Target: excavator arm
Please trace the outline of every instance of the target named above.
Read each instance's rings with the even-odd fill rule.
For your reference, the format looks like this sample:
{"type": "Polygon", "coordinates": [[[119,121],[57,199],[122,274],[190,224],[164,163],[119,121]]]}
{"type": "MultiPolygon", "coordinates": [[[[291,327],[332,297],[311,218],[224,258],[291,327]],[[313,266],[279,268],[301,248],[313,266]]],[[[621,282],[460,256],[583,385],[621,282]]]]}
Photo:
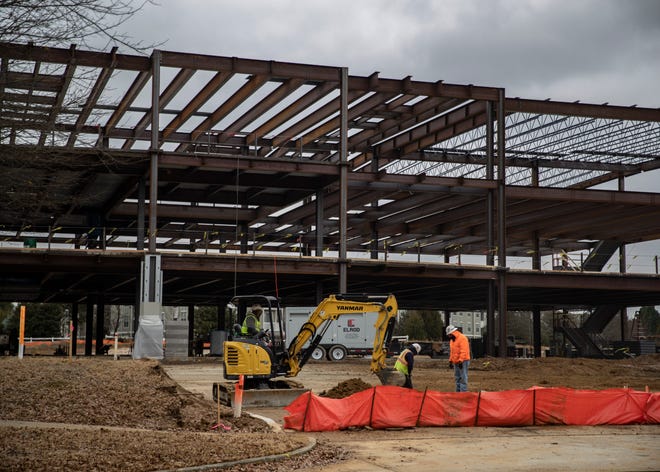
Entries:
{"type": "Polygon", "coordinates": [[[385,367],[386,347],[391,338],[397,314],[398,306],[395,296],[391,295],[330,295],[320,303],[288,346],[287,356],[284,360],[287,377],[292,377],[298,374],[322,339],[325,332],[332,321],[344,315],[351,315],[368,312],[378,312],[373,348],[371,367],[372,372],[377,373],[385,367]],[[305,350],[304,346],[310,341],[310,346],[305,350]]]}

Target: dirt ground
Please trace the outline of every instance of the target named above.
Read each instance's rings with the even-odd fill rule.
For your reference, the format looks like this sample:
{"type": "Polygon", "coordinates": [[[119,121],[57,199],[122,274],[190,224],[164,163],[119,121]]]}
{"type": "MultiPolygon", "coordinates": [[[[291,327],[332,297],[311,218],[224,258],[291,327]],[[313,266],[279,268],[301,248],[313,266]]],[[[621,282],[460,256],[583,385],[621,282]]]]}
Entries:
{"type": "MultiPolygon", "coordinates": [[[[199,358],[177,365],[124,358],[114,362],[110,357],[75,358],[37,357],[16,358],[2,357],[0,366],[0,470],[97,470],[113,468],[119,470],[161,470],[224,462],[281,453],[307,447],[314,438],[318,444],[309,452],[275,463],[237,465],[226,470],[274,471],[285,470],[402,470],[396,467],[371,468],[380,455],[379,448],[395,446],[400,457],[419,457],[425,448],[433,449],[438,428],[426,428],[424,435],[403,431],[342,432],[315,435],[275,432],[267,423],[248,415],[234,419],[230,408],[219,407],[210,400],[212,380],[221,378],[221,360],[217,358],[199,358]],[[355,462],[355,443],[366,440],[368,435],[373,448],[365,442],[358,455],[371,454],[372,466],[364,468],[364,462],[355,462]],[[416,445],[401,446],[414,438],[416,445]],[[428,445],[418,441],[427,436],[428,445]]],[[[470,391],[528,388],[535,385],[598,389],[628,387],[640,390],[660,391],[660,355],[619,360],[565,359],[477,359],[470,366],[470,391]]],[[[344,362],[310,362],[296,379],[316,393],[338,398],[379,383],[370,371],[368,359],[350,359],[344,362]]],[[[453,374],[443,360],[418,357],[412,379],[416,389],[454,391],[453,374]]],[[[452,431],[452,437],[470,431],[470,441],[483,435],[507,439],[505,448],[512,444],[510,429],[467,428],[452,431]]],[[[647,436],[657,444],[659,428],[640,426],[632,435],[647,436]]],[[[620,436],[613,445],[603,448],[600,454],[615,454],[617,445],[623,444],[620,436]]],[[[555,428],[556,441],[576,430],[560,431],[555,428]]],[[[284,410],[275,414],[275,422],[281,422],[284,410]]],[[[650,470],[642,465],[637,470],[650,470]]]]}
{"type": "MultiPolygon", "coordinates": [[[[552,387],[561,386],[580,389],[630,388],[643,391],[647,386],[653,391],[660,391],[660,355],[649,355],[636,358],[616,360],[606,360],[579,358],[568,359],[555,357],[532,359],[511,359],[489,358],[472,360],[469,369],[469,391],[493,391],[519,389],[526,389],[533,386],[552,387]]],[[[318,394],[330,389],[349,379],[357,378],[370,385],[379,385],[379,381],[374,374],[370,373],[367,359],[349,359],[341,363],[318,362],[309,364],[302,370],[297,379],[314,392],[318,394]],[[323,375],[318,375],[318,369],[322,369],[323,375]]],[[[448,368],[448,361],[444,359],[431,359],[425,356],[417,356],[413,376],[413,387],[419,390],[426,389],[451,392],[455,390],[453,370],[448,368]]]]}

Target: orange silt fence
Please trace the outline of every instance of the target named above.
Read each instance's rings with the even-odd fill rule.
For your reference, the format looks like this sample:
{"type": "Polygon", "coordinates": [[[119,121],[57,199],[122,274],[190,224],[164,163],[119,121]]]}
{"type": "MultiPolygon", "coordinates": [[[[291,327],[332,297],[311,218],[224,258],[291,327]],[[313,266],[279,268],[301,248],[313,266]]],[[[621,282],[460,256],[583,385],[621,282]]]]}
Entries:
{"type": "Polygon", "coordinates": [[[485,426],[590,425],[660,424],[660,394],[626,389],[590,390],[579,390],[566,388],[538,388],[493,392],[455,392],[420,391],[391,386],[377,386],[342,399],[323,398],[308,392],[303,394],[285,408],[291,414],[284,418],[285,428],[301,431],[329,431],[368,426],[375,429],[398,427],[485,426]]]}

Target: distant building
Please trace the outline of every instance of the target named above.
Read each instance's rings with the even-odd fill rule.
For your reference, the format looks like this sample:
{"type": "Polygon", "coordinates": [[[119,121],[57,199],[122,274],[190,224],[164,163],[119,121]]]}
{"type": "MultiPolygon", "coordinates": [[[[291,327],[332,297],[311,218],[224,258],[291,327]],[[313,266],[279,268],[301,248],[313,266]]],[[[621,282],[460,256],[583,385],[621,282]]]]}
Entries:
{"type": "Polygon", "coordinates": [[[450,324],[451,324],[461,329],[462,333],[469,338],[482,338],[486,325],[486,311],[458,311],[456,312],[452,312],[450,316],[450,324]]]}

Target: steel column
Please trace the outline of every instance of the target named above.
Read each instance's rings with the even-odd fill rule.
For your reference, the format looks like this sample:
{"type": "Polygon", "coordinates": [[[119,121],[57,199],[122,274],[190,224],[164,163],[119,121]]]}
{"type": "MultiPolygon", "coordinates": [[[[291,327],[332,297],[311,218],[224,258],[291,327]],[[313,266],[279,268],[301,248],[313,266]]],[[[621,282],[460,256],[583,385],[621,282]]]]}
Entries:
{"type": "Polygon", "coordinates": [[[534,188],[539,186],[539,166],[538,161],[533,161],[531,164],[531,184],[534,188]]]}
{"type": "MultiPolygon", "coordinates": [[[[538,358],[542,356],[541,347],[541,309],[537,304],[532,307],[533,340],[534,352],[534,356],[538,358]]],[[[538,233],[534,232],[532,241],[534,250],[532,257],[532,269],[537,270],[541,270],[541,261],[540,242],[538,233]]]]}
{"type": "Polygon", "coordinates": [[[150,172],[150,194],[149,217],[149,253],[156,253],[157,229],[157,211],[158,189],[158,158],[159,136],[159,119],[160,73],[161,51],[154,50],[151,58],[152,76],[152,107],[151,111],[152,115],[151,123],[150,172]]]}
{"type": "Polygon", "coordinates": [[[537,305],[533,307],[532,311],[533,335],[534,357],[540,358],[542,355],[541,330],[541,308],[537,305]]]}
{"type": "Polygon", "coordinates": [[[499,95],[497,119],[498,173],[497,177],[498,185],[498,238],[498,303],[499,325],[499,357],[507,357],[507,290],[506,273],[507,269],[506,252],[506,200],[505,129],[505,98],[504,89],[499,89],[499,95]]]}
{"type": "Polygon", "coordinates": [[[242,223],[237,227],[239,228],[240,238],[239,237],[240,243],[240,254],[248,254],[248,233],[249,229],[246,223],[242,223]]]}
{"type": "Polygon", "coordinates": [[[194,346],[195,334],[194,330],[195,318],[195,305],[191,303],[188,307],[188,357],[195,357],[194,346]]]}
{"type": "Polygon", "coordinates": [[[103,355],[103,343],[105,336],[104,330],[105,322],[105,300],[102,294],[98,299],[96,317],[96,337],[95,335],[96,343],[95,355],[103,355]]]}
{"type": "Polygon", "coordinates": [[[135,281],[135,290],[134,313],[132,327],[132,332],[134,337],[139,325],[139,320],[141,313],[141,293],[142,275],[142,271],[138,266],[137,275],[135,281]]]}
{"type": "Polygon", "coordinates": [[[340,95],[340,143],[339,154],[340,176],[339,234],[339,293],[347,293],[347,228],[348,210],[347,206],[348,192],[348,173],[347,150],[348,110],[348,68],[341,68],[340,95]]]}
{"type": "MultiPolygon", "coordinates": [[[[379,238],[378,225],[377,221],[375,221],[371,224],[370,249],[370,259],[378,259],[379,238]]],[[[371,172],[377,174],[379,170],[379,163],[378,148],[374,146],[373,151],[373,156],[371,162],[371,172]]],[[[379,203],[377,198],[371,202],[371,206],[374,210],[378,209],[379,203]]]]}
{"type": "MultiPolygon", "coordinates": [[[[486,132],[486,152],[487,156],[486,173],[486,180],[494,180],[494,137],[493,128],[494,124],[493,115],[493,103],[488,100],[486,110],[487,117],[486,132]]],[[[487,195],[487,222],[487,258],[486,265],[494,265],[494,193],[493,189],[489,189],[487,195]]]]}
{"type": "MultiPolygon", "coordinates": [[[[488,283],[487,316],[487,336],[486,353],[490,356],[495,356],[495,312],[496,292],[495,281],[490,280],[488,283]]],[[[494,129],[493,103],[489,100],[486,104],[486,113],[487,117],[486,130],[486,152],[487,156],[486,173],[487,180],[494,180],[494,129]]],[[[494,241],[494,189],[488,189],[486,202],[487,246],[486,265],[495,266],[494,241]]]]}
{"type": "Polygon", "coordinates": [[[87,301],[86,309],[85,330],[85,356],[92,356],[92,348],[94,313],[94,300],[88,296],[87,301]]]}
{"type": "Polygon", "coordinates": [[[76,357],[77,353],[77,344],[79,324],[78,315],[79,317],[79,306],[77,302],[73,302],[71,308],[71,321],[73,328],[73,332],[69,334],[72,336],[71,345],[71,355],[76,357]]]}
{"type": "MultiPolygon", "coordinates": [[[[626,257],[626,247],[623,242],[619,247],[619,269],[622,274],[626,273],[627,258],[626,257]]],[[[620,330],[621,340],[625,341],[626,326],[627,314],[627,310],[625,306],[620,306],[620,330]]],[[[621,173],[618,178],[618,190],[622,192],[625,191],[625,176],[621,173]]]]}
{"type": "Polygon", "coordinates": [[[318,258],[323,256],[323,248],[324,226],[324,194],[323,189],[318,189],[316,192],[316,216],[316,247],[315,254],[318,258]]]}
{"type": "Polygon", "coordinates": [[[138,203],[137,226],[137,233],[136,250],[144,250],[145,226],[145,214],[146,192],[146,184],[145,179],[143,176],[139,178],[138,185],[138,203]]]}
{"type": "Polygon", "coordinates": [[[225,308],[222,304],[218,304],[216,307],[216,320],[217,328],[220,330],[225,330],[227,329],[227,325],[225,313],[225,308]]]}
{"type": "Polygon", "coordinates": [[[321,280],[317,280],[315,284],[315,303],[318,304],[324,299],[323,292],[323,283],[321,280]]]}

